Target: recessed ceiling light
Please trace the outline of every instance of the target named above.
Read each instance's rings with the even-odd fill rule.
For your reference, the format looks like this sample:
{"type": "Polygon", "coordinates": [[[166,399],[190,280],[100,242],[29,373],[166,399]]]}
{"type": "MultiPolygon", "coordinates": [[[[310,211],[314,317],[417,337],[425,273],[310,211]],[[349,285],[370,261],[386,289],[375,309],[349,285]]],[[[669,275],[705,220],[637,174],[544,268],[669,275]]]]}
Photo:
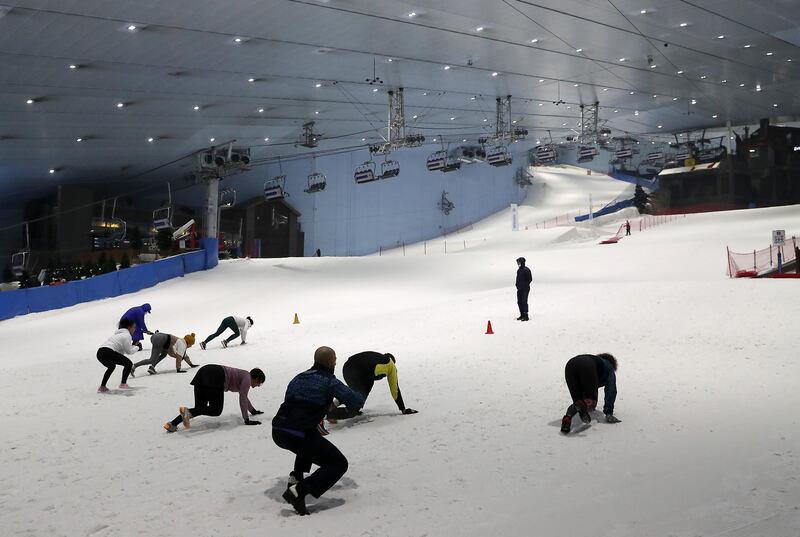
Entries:
{"type": "Polygon", "coordinates": [[[417,119],[418,117],[418,115],[414,115],[413,114],[412,119],[417,119]]]}
{"type": "Polygon", "coordinates": [[[615,109],[614,112],[614,113],[618,113],[620,111],[615,109]]]}
{"type": "Polygon", "coordinates": [[[722,81],[721,79],[721,83],[727,83],[727,79],[723,79],[722,81]]]}
{"type": "Polygon", "coordinates": [[[655,94],[653,96],[654,100],[655,99],[659,96],[655,94]]]}
{"type": "Polygon", "coordinates": [[[76,142],[82,142],[83,140],[83,138],[78,138],[77,137],[76,142]]]}
{"type": "Polygon", "coordinates": [[[538,106],[541,106],[539,107],[543,106],[543,103],[538,103],[538,106]]]}
{"type": "Polygon", "coordinates": [[[483,122],[488,122],[488,119],[487,118],[483,118],[483,122]]]}
{"type": "Polygon", "coordinates": [[[263,113],[264,112],[264,108],[259,108],[258,111],[259,113],[263,113]]]}
{"type": "Polygon", "coordinates": [[[124,107],[124,103],[122,102],[118,102],[116,105],[117,108],[122,108],[124,107]]]}
{"type": "Polygon", "coordinates": [[[265,137],[264,140],[266,142],[270,141],[269,140],[269,137],[265,137]]]}
{"type": "Polygon", "coordinates": [[[717,36],[717,39],[724,39],[725,37],[725,35],[721,35],[717,36]]]}
{"type": "Polygon", "coordinates": [[[193,105],[193,110],[197,111],[200,110],[200,106],[199,105],[195,105],[194,107],[193,105]]]}
{"type": "Polygon", "coordinates": [[[573,87],[579,87],[579,84],[575,83],[577,84],[573,84],[573,87]]]}
{"type": "Polygon", "coordinates": [[[751,48],[752,46],[751,44],[748,44],[744,45],[744,48],[751,48]]]}
{"type": "Polygon", "coordinates": [[[316,83],[315,86],[317,88],[319,88],[323,85],[320,83],[316,83]]]}
{"type": "Polygon", "coordinates": [[[495,77],[499,75],[499,73],[498,72],[494,72],[490,75],[493,77],[495,77]]]}
{"type": "Polygon", "coordinates": [[[713,120],[714,119],[718,118],[718,116],[719,115],[715,114],[713,115],[712,116],[713,120]]]}
{"type": "Polygon", "coordinates": [[[252,83],[255,82],[256,79],[251,77],[251,78],[248,79],[248,82],[252,83]]]}
{"type": "Polygon", "coordinates": [[[651,69],[655,69],[657,66],[657,64],[651,64],[650,67],[651,69]]]}
{"type": "Polygon", "coordinates": [[[57,171],[54,169],[49,169],[49,173],[52,174],[53,174],[57,171]]]}
{"type": "Polygon", "coordinates": [[[566,126],[568,124],[566,123],[562,123],[562,126],[566,126]]]}
{"type": "Polygon", "coordinates": [[[373,88],[372,92],[373,91],[374,92],[378,92],[378,88],[373,88]]]}
{"type": "Polygon", "coordinates": [[[313,112],[316,114],[314,115],[318,115],[321,113],[318,111],[313,112]]]}
{"type": "Polygon", "coordinates": [[[27,98],[26,103],[30,105],[30,104],[34,104],[35,100],[33,99],[28,99],[27,98]]]}
{"type": "Polygon", "coordinates": [[[626,58],[622,57],[623,58],[619,58],[619,62],[625,62],[626,60],[626,58]]]}
{"type": "Polygon", "coordinates": [[[679,24],[680,27],[687,27],[688,25],[688,23],[684,22],[679,24]]]}
{"type": "Polygon", "coordinates": [[[155,139],[152,137],[148,137],[147,141],[150,143],[154,142],[155,139]]]}
{"type": "Polygon", "coordinates": [[[415,18],[417,15],[417,13],[412,11],[413,12],[408,13],[408,17],[411,18],[415,18]]]}
{"type": "Polygon", "coordinates": [[[772,107],[778,107],[778,104],[776,103],[772,105],[774,106],[772,107]]]}
{"type": "Polygon", "coordinates": [[[456,119],[455,117],[450,117],[451,122],[452,121],[456,119]]]}
{"type": "Polygon", "coordinates": [[[582,48],[578,48],[577,50],[576,48],[576,53],[580,53],[584,50],[582,48]]]}
{"type": "Polygon", "coordinates": [[[675,97],[671,100],[676,101],[679,99],[676,97],[675,97]]]}
{"type": "Polygon", "coordinates": [[[450,70],[451,68],[451,66],[450,65],[446,65],[442,68],[445,70],[450,70]]]}
{"type": "Polygon", "coordinates": [[[640,12],[640,14],[647,14],[647,10],[646,9],[642,9],[640,12]]]}
{"type": "Polygon", "coordinates": [[[533,39],[532,38],[531,43],[535,44],[539,42],[539,39],[533,39]]]}
{"type": "Polygon", "coordinates": [[[664,127],[662,125],[658,125],[658,129],[662,129],[664,127]]]}
{"type": "Polygon", "coordinates": [[[676,74],[680,74],[679,75],[684,73],[684,70],[680,70],[676,72],[678,73],[676,74]]]}
{"type": "Polygon", "coordinates": [[[476,32],[482,32],[484,29],[484,27],[480,26],[475,28],[476,32]]]}
{"type": "Polygon", "coordinates": [[[512,120],[512,124],[516,124],[517,122],[517,120],[512,120]]]}
{"type": "Polygon", "coordinates": [[[696,105],[697,103],[696,99],[692,99],[691,102],[692,105],[696,105]]]}
{"type": "Polygon", "coordinates": [[[215,140],[215,138],[213,137],[209,139],[211,141],[209,142],[214,142],[215,140]]]}
{"type": "Polygon", "coordinates": [[[740,87],[745,87],[745,84],[744,83],[740,83],[739,86],[740,87]]]}
{"type": "Polygon", "coordinates": [[[234,42],[239,43],[243,42],[242,41],[242,38],[238,37],[237,36],[234,40],[234,42]]]}
{"type": "Polygon", "coordinates": [[[705,80],[707,77],[707,75],[702,75],[700,78],[700,79],[705,80]]]}
{"type": "Polygon", "coordinates": [[[466,139],[462,139],[462,142],[466,142],[467,140],[466,139]]]}
{"type": "Polygon", "coordinates": [[[608,88],[603,88],[602,92],[603,91],[608,91],[608,88]]]}
{"type": "Polygon", "coordinates": [[[632,91],[628,93],[631,95],[634,95],[635,93],[636,92],[632,91]]]}
{"type": "Polygon", "coordinates": [[[434,138],[433,141],[436,142],[437,140],[437,138],[434,138]]]}
{"type": "Polygon", "coordinates": [[[137,26],[132,24],[127,26],[127,30],[132,32],[137,30],[137,26]]]}
{"type": "Polygon", "coordinates": [[[391,58],[389,58],[388,57],[387,62],[391,62],[389,63],[393,62],[393,59],[391,58]]]}
{"type": "Polygon", "coordinates": [[[790,57],[790,59],[785,60],[788,62],[792,62],[793,61],[790,57]]]}
{"type": "Polygon", "coordinates": [[[639,112],[637,109],[634,114],[635,116],[639,116],[639,112]]]}
{"type": "Polygon", "coordinates": [[[69,64],[68,67],[69,69],[73,70],[78,68],[78,65],[76,64],[69,64]]]}
{"type": "Polygon", "coordinates": [[[775,53],[771,52],[768,52],[764,55],[769,56],[771,56],[775,53]]]}

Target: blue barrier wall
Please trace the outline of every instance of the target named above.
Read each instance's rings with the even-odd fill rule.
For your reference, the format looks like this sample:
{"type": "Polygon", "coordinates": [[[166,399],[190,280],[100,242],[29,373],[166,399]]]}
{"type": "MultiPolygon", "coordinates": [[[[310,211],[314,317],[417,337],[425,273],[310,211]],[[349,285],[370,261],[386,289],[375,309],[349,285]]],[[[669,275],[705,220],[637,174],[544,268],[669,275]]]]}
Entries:
{"type": "MultiPolygon", "coordinates": [[[[608,205],[597,211],[591,214],[595,218],[616,212],[621,210],[625,208],[633,206],[634,199],[628,199],[630,200],[625,200],[615,203],[612,205],[608,205]]],[[[575,217],[575,222],[580,222],[588,220],[590,215],[580,215],[575,217]]]]}
{"type": "Polygon", "coordinates": [[[62,285],[40,287],[0,292],[0,321],[20,315],[68,307],[76,304],[138,291],[155,285],[160,282],[179,277],[189,273],[212,268],[218,265],[217,239],[204,239],[202,250],[120,270],[86,279],[69,282],[62,285]]]}

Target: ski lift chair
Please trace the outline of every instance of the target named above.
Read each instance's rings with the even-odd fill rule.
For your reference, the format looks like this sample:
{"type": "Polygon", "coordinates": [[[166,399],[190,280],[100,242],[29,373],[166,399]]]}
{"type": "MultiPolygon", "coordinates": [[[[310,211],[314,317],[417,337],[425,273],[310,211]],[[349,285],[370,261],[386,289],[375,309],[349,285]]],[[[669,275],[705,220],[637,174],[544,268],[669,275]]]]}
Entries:
{"type": "Polygon", "coordinates": [[[544,146],[539,146],[536,150],[536,158],[539,164],[547,164],[555,162],[557,155],[556,149],[552,146],[548,144],[544,146]]]}
{"type": "Polygon", "coordinates": [[[385,160],[381,165],[381,172],[380,179],[387,179],[395,177],[399,175],[400,170],[400,166],[398,161],[394,160],[385,160]]]}
{"type": "Polygon", "coordinates": [[[499,167],[510,165],[513,160],[511,155],[509,154],[508,149],[505,145],[499,145],[486,152],[486,162],[492,166],[499,167]]]}
{"type": "Polygon", "coordinates": [[[319,192],[325,190],[326,184],[326,176],[322,173],[318,172],[314,172],[309,174],[307,178],[308,182],[308,188],[304,190],[307,193],[311,194],[319,192]]]}
{"type": "Polygon", "coordinates": [[[600,152],[594,147],[579,147],[578,152],[578,157],[577,162],[582,163],[591,162],[594,158],[600,152]]]}
{"type": "Polygon", "coordinates": [[[153,226],[156,231],[167,230],[171,230],[173,227],[172,221],[173,213],[171,205],[166,207],[160,208],[153,211],[153,226]]]}
{"type": "Polygon", "coordinates": [[[264,185],[264,198],[268,201],[284,199],[285,195],[284,187],[286,178],[286,175],[279,175],[270,180],[266,181],[264,185]]]}
{"type": "Polygon", "coordinates": [[[447,161],[447,152],[443,150],[437,151],[428,156],[426,164],[428,171],[441,171],[445,168],[447,161]]]}
{"type": "Polygon", "coordinates": [[[379,178],[375,173],[375,164],[371,161],[367,161],[360,165],[355,168],[354,175],[355,182],[358,184],[362,184],[367,183],[374,181],[379,178]]]}
{"type": "Polygon", "coordinates": [[[447,158],[445,166],[440,170],[445,173],[458,170],[462,167],[462,162],[455,158],[447,158]]]}
{"type": "Polygon", "coordinates": [[[20,277],[23,273],[29,269],[30,261],[30,249],[25,248],[16,253],[12,254],[11,259],[11,268],[12,272],[15,277],[20,277]]]}

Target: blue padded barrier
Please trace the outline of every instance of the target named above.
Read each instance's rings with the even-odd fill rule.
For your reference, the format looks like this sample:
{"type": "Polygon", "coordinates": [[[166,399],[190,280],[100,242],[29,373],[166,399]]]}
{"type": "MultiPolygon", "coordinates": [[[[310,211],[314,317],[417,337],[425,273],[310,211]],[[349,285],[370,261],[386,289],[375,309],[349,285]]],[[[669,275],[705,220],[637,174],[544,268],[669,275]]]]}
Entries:
{"type": "Polygon", "coordinates": [[[70,282],[65,285],[74,285],[77,290],[78,303],[118,296],[122,294],[119,280],[119,272],[115,271],[110,273],[104,274],[81,280],[70,282]]]}
{"type": "Polygon", "coordinates": [[[181,256],[177,256],[157,261],[152,264],[154,267],[156,276],[159,282],[161,282],[178,277],[182,277],[184,274],[184,264],[181,256]]]}
{"type": "MultiPolygon", "coordinates": [[[[597,211],[593,213],[593,217],[595,218],[616,212],[621,210],[625,208],[633,206],[633,199],[621,201],[612,205],[608,205],[597,211]]],[[[585,215],[580,215],[575,217],[575,221],[578,222],[589,220],[589,214],[585,215]]]]}
{"type": "Polygon", "coordinates": [[[180,256],[183,262],[184,272],[186,274],[206,269],[206,253],[204,249],[199,251],[193,252],[180,256]]]}
{"type": "Polygon", "coordinates": [[[218,253],[218,238],[204,238],[200,240],[202,245],[206,253],[206,269],[210,269],[218,265],[218,259],[219,261],[218,253]]]}
{"type": "Polygon", "coordinates": [[[118,271],[120,284],[120,288],[123,294],[135,292],[145,288],[155,286],[159,281],[156,274],[155,263],[149,263],[128,268],[124,270],[118,271]]]}
{"type": "Polygon", "coordinates": [[[60,285],[52,286],[36,287],[25,289],[25,293],[27,296],[29,312],[40,312],[68,307],[78,303],[78,297],[77,286],[67,283],[60,285]]]}
{"type": "Polygon", "coordinates": [[[29,313],[27,296],[25,290],[12,290],[0,292],[0,320],[8,319],[19,315],[23,315],[29,313]]]}

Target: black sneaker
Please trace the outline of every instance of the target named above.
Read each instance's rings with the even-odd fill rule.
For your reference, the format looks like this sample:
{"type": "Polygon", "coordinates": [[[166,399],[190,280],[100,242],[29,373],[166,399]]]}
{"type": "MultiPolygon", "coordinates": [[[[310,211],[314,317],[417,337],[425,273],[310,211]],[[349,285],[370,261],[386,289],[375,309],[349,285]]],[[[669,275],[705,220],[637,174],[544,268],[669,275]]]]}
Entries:
{"type": "Polygon", "coordinates": [[[202,350],[206,350],[206,343],[203,341],[202,340],[199,344],[202,350]]]}
{"type": "Polygon", "coordinates": [[[158,373],[157,372],[153,366],[150,366],[147,371],[150,375],[154,375],[158,373]]]}
{"type": "Polygon", "coordinates": [[[528,314],[523,314],[520,320],[523,321],[529,321],[529,317],[528,314]]]}
{"type": "Polygon", "coordinates": [[[229,343],[225,340],[222,341],[222,346],[225,348],[227,348],[228,344],[229,343]]]}
{"type": "Polygon", "coordinates": [[[525,320],[524,319],[524,315],[520,315],[520,316],[515,319],[519,321],[525,320]]]}
{"type": "Polygon", "coordinates": [[[571,423],[572,417],[568,415],[565,415],[562,419],[561,429],[560,429],[563,434],[567,434],[570,432],[571,428],[571,423]]]}
{"type": "Polygon", "coordinates": [[[299,483],[294,485],[290,485],[282,495],[283,499],[292,505],[297,513],[302,516],[310,514],[305,504],[305,495],[302,490],[302,487],[299,483]]]}
{"type": "Polygon", "coordinates": [[[587,424],[591,423],[592,419],[590,414],[589,413],[586,409],[580,409],[579,414],[580,418],[583,423],[587,424]]]}

